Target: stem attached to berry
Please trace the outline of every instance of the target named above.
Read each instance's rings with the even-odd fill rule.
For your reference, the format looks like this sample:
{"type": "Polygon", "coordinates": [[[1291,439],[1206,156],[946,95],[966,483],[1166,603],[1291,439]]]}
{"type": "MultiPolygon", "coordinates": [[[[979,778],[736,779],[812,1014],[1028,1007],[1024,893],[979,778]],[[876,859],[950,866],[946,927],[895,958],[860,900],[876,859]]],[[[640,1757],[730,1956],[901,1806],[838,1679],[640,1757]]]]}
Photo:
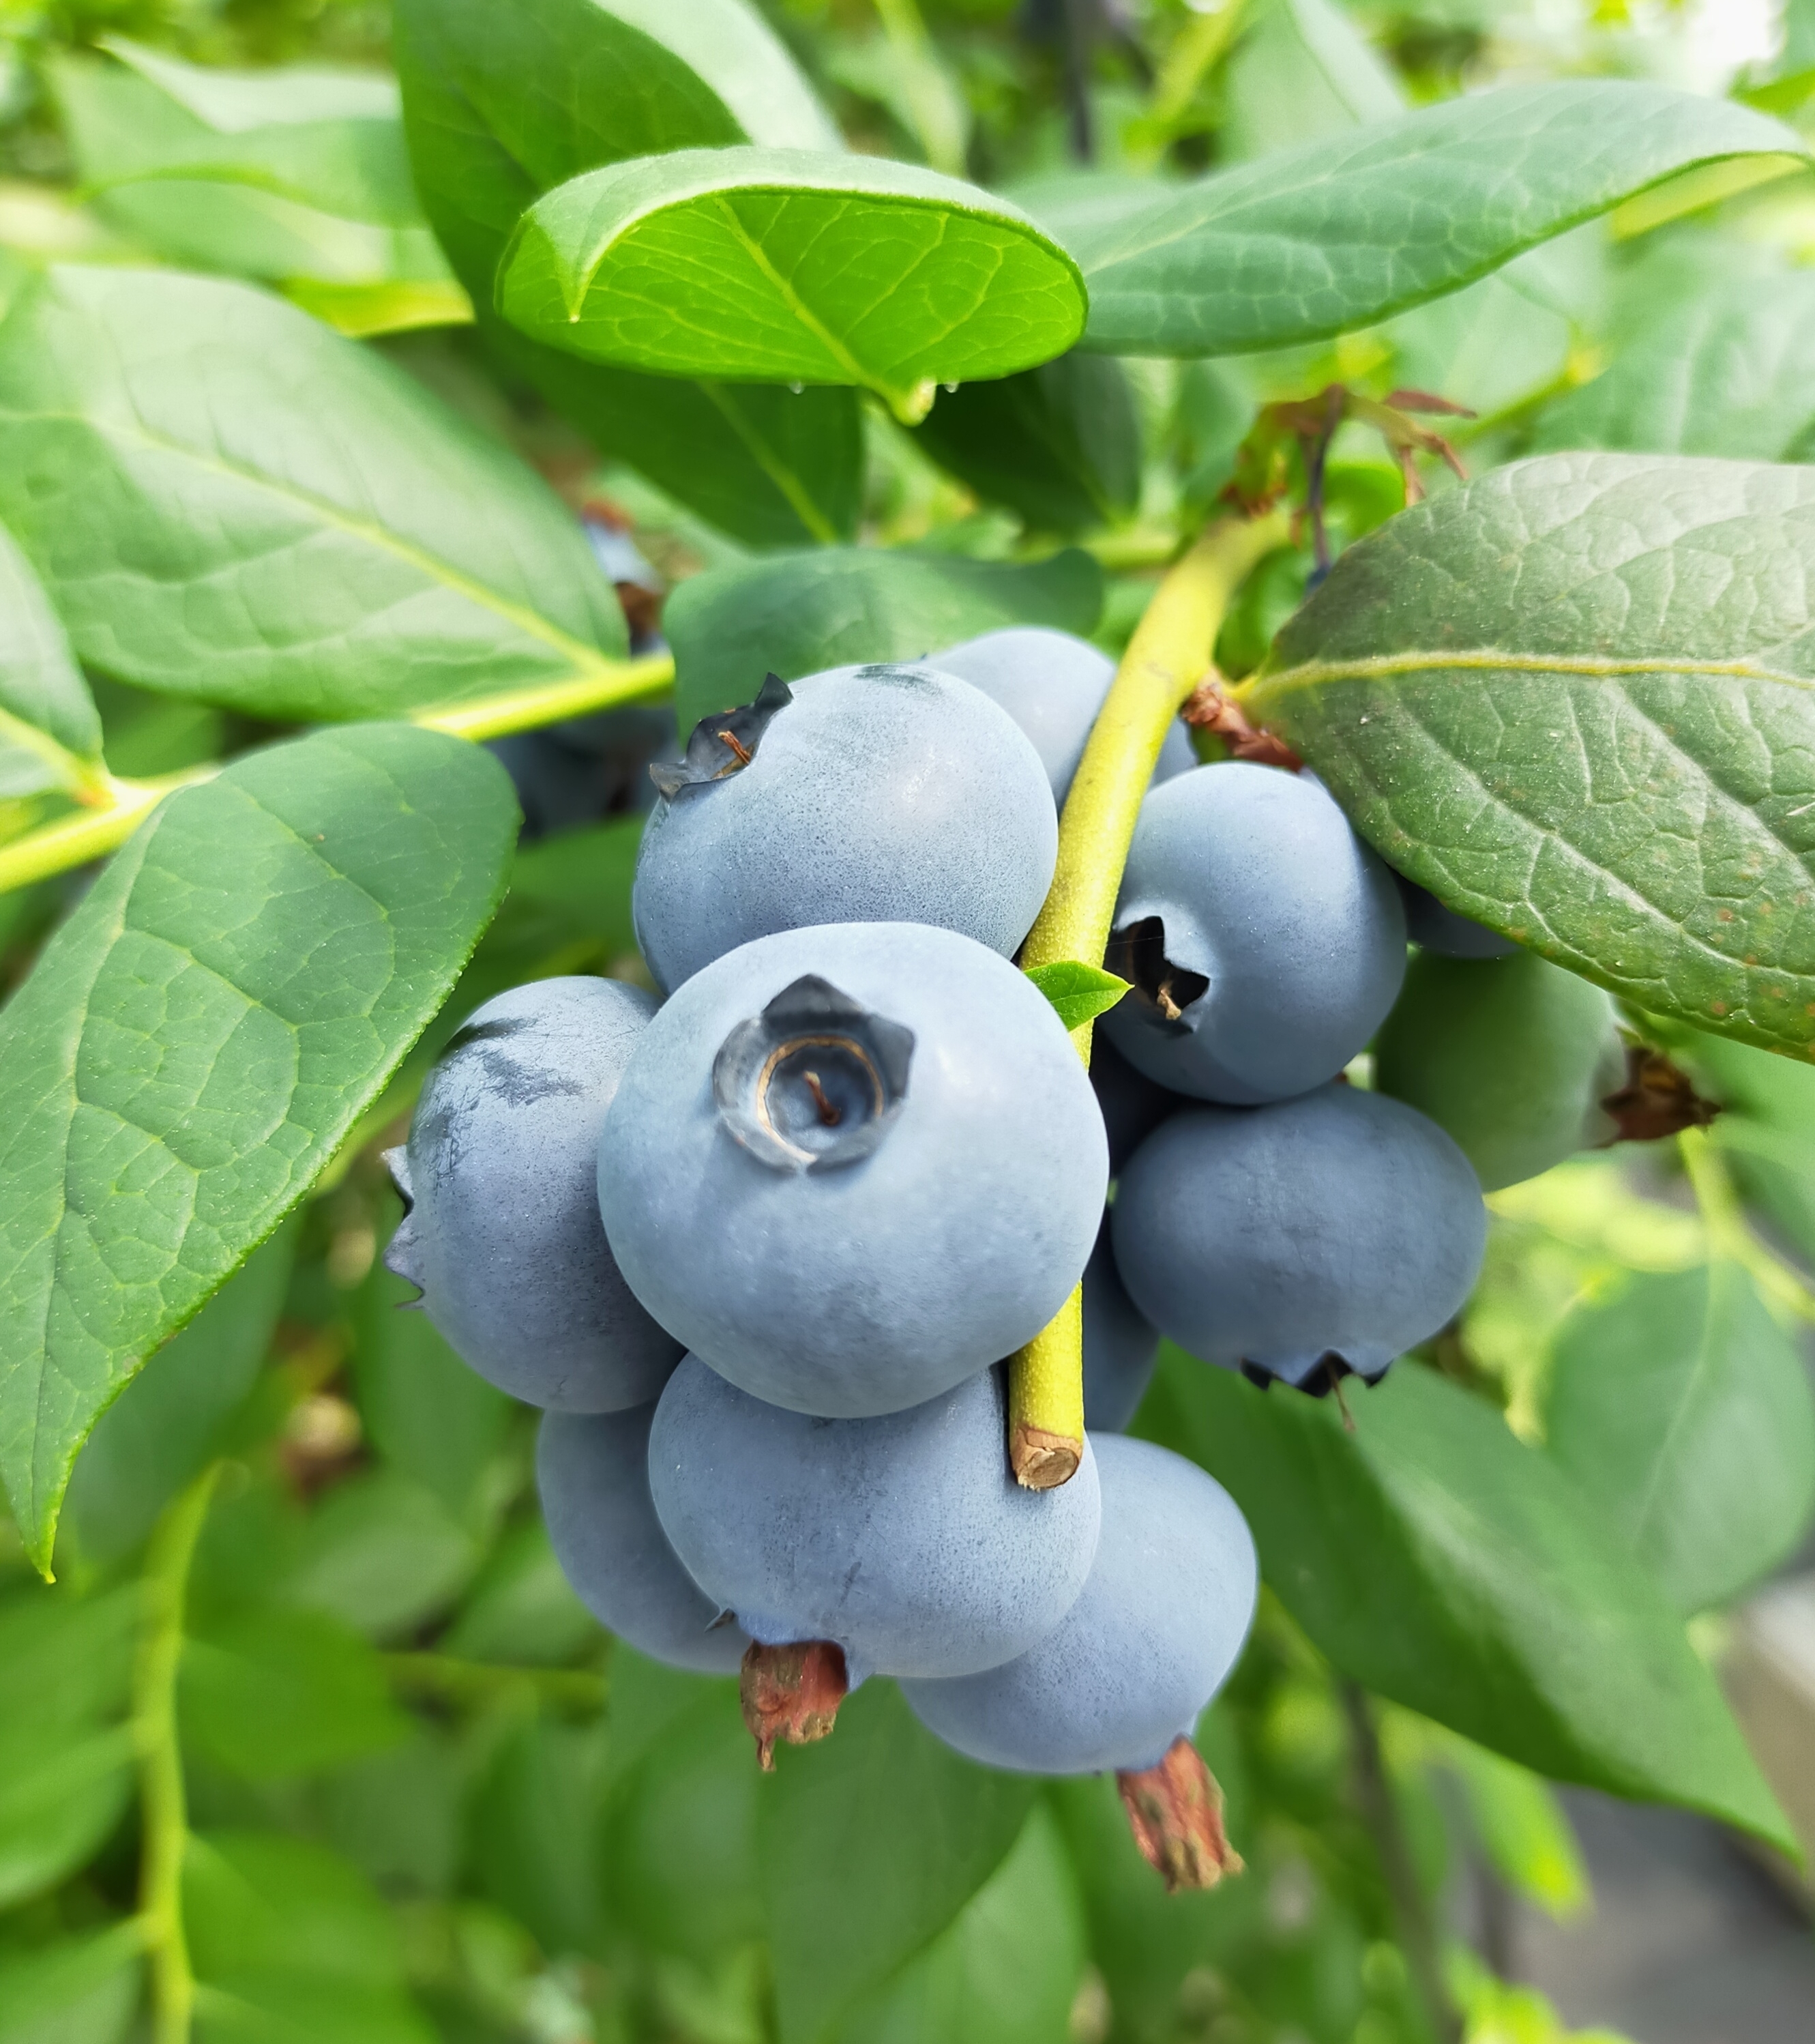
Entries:
{"type": "MultiPolygon", "coordinates": [[[[1162,579],[1130,644],[1092,729],[1062,813],[1055,876],[1044,907],[1023,948],[1019,962],[1029,970],[1069,960],[1099,964],[1107,946],[1122,873],[1139,809],[1173,719],[1211,667],[1212,649],[1231,600],[1260,559],[1290,538],[1287,514],[1277,510],[1257,517],[1229,517],[1217,520],[1162,579]]],[[[1029,1489],[1050,1489],[1069,1480],[1082,1459],[1084,1427],[1081,1290],[1075,1292],[1052,1324],[1012,1358],[1010,1382],[1010,1458],[1018,1480],[1029,1489]]],[[[1087,1020],[1070,1032],[1081,1059],[1089,1064],[1093,1024],[1087,1020]]]]}

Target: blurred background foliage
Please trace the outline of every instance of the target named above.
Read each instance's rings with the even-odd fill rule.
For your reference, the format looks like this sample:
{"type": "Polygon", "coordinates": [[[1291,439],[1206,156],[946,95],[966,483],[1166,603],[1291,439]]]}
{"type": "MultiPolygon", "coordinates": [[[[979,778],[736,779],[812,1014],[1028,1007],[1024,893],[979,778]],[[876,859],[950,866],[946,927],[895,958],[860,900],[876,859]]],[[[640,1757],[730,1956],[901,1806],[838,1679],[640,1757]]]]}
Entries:
{"type": "MultiPolygon", "coordinates": [[[[379,1164],[440,1041],[492,992],[549,972],[639,974],[627,902],[638,829],[635,776],[585,772],[524,840],[509,898],[451,1003],[309,1204],[107,1412],[78,1470],[47,1591],[0,1532],[0,2044],[111,2044],[140,2036],[146,1834],[175,1832],[198,2023],[209,2044],[669,2044],[1388,2043],[1441,2034],[1449,2000],[1477,2044],[1565,2034],[1540,1997],[1501,1984],[1506,1897],[1568,1918],[1591,1900],[1561,1807],[1539,1777],[1345,1681],[1271,1596],[1238,1676],[1201,1731],[1249,1872],[1216,1894],[1166,1900],[1134,1851],[1108,1781],[1036,1785],[982,1776],[931,1746],[883,1685],[853,1700],[833,1743],[758,1779],[731,1685],[673,1675],[612,1645],[562,1582],[529,1480],[533,1418],[464,1370],[376,1260],[397,1211],[379,1164]],[[975,1863],[915,1848],[960,1812],[975,1863]]],[[[1747,186],[1725,172],[1654,193],[1456,296],[1336,342],[1251,359],[1177,364],[1078,357],[942,402],[915,433],[867,411],[861,536],[1004,565],[1081,541],[1105,574],[1098,636],[1119,646],[1178,538],[1215,498],[1259,404],[1342,380],[1376,395],[1409,383],[1468,405],[1455,437],[1473,471],[1535,449],[1583,445],[1793,459],[1815,451],[1815,183],[1805,172],[1747,186]]],[[[50,257],[163,262],[263,281],[386,353],[633,536],[650,592],[747,560],[749,548],[598,452],[485,359],[411,194],[387,76],[388,10],[360,0],[0,0],[0,293],[50,257]],[[280,147],[301,96],[343,130],[314,154],[280,147]]],[[[1815,1493],[1798,1334],[1815,1312],[1815,1072],[1685,1033],[1671,1047],[1726,1114],[1682,1151],[1600,1153],[1497,1195],[1488,1268],[1461,1323],[1412,1365],[1483,1392],[1687,1615],[1721,1611],[1798,1548],[1815,1493]],[[1787,1400],[1767,1496],[1743,1447],[1668,1475],[1702,1541],[1672,1540],[1633,1500],[1660,1473],[1604,1392],[1621,1355],[1658,1356],[1721,1285],[1709,1423],[1787,1400]]],[[[766,9],[854,143],[1016,190],[1206,170],[1497,81],[1610,72],[1738,94],[1815,132],[1815,7],[1629,0],[767,0],[766,9]]],[[[98,679],[109,764],[145,776],[246,748],[272,728],[98,679]]],[[[1340,547],[1398,508],[1399,476],[1377,446],[1345,430],[1329,468],[1330,532],[1340,547]]],[[[1256,576],[1218,649],[1229,673],[1248,670],[1303,590],[1307,555],[1285,549],[1256,576]]],[[[0,989],[15,986],[83,878],[0,897],[0,989]]],[[[1192,1365],[1172,1362],[1144,1424],[1181,1425],[1192,1365]]],[[[0,837],[55,809],[38,797],[0,805],[0,837]]],[[[533,813],[548,763],[512,761],[533,813]]]]}

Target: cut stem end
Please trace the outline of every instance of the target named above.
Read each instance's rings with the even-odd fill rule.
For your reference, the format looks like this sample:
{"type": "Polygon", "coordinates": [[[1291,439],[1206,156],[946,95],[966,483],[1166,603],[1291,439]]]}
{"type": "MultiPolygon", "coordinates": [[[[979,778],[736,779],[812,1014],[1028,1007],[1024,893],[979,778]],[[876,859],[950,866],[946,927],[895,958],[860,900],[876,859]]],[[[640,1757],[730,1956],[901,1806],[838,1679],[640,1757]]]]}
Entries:
{"type": "Polygon", "coordinates": [[[1013,1428],[1010,1447],[1010,1460],[1014,1475],[1022,1487],[1038,1492],[1057,1488],[1072,1479],[1082,1462],[1082,1440],[1025,1424],[1013,1428]]]}
{"type": "Polygon", "coordinates": [[[778,1742],[804,1746],[826,1738],[835,1730],[837,1712],[850,1689],[843,1650],[831,1642],[817,1641],[769,1646],[753,1642],[744,1654],[740,1676],[740,1697],[745,1723],[756,1742],[760,1766],[766,1772],[773,1770],[773,1749],[778,1742]]]}
{"type": "Polygon", "coordinates": [[[1118,1786],[1136,1844],[1149,1864],[1161,1874],[1168,1892],[1208,1889],[1243,1870],[1244,1862],[1228,1841],[1222,1819],[1223,1796],[1218,1785],[1190,1740],[1180,1735],[1157,1765],[1147,1769],[1118,1772],[1118,1786]]]}

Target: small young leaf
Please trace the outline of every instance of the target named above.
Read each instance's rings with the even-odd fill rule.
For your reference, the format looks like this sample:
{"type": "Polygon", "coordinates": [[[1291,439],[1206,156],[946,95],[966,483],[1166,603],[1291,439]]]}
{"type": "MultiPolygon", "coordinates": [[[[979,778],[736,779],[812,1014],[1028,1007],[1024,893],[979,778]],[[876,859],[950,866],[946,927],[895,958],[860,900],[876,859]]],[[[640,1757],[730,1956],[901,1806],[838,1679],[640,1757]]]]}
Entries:
{"type": "Polygon", "coordinates": [[[4,526],[0,526],[0,799],[74,788],[75,765],[98,759],[102,747],[101,720],[61,625],[32,568],[4,526]]]}
{"type": "Polygon", "coordinates": [[[1067,237],[1089,284],[1092,309],[1085,344],[1106,352],[1189,355],[1241,353],[1310,340],[1369,324],[1481,277],[1521,252],[1686,169],[1740,156],[1807,159],[1809,145],[1793,130],[1734,102],[1625,81],[1571,79],[1471,94],[1211,175],[1182,190],[1101,206],[1093,222],[1072,213],[1067,237]]]}
{"type": "Polygon", "coordinates": [[[684,736],[701,717],[752,701],[769,670],[793,678],[841,664],[919,659],[977,634],[1014,623],[1038,623],[1084,635],[1094,628],[1102,605],[1102,573],[1089,555],[1072,549],[1029,567],[972,560],[960,556],[854,548],[826,549],[710,571],[681,583],[668,601],[663,620],[677,661],[676,717],[684,736]]]}
{"type": "Polygon", "coordinates": [[[84,661],[140,686],[284,719],[324,720],[368,717],[597,672],[624,652],[627,636],[613,591],[565,506],[532,471],[393,367],[279,301],[246,286],[170,273],[71,267],[52,270],[0,326],[0,509],[46,582],[84,661]]]}
{"type": "Polygon", "coordinates": [[[1115,1006],[1129,989],[1130,982],[1097,966],[1069,959],[1031,969],[1026,975],[1052,1004],[1068,1031],[1074,1029],[1115,1006]]]}
{"type": "Polygon", "coordinates": [[[1691,1074],[1698,1092],[1720,1105],[1722,1111],[1709,1133],[1748,1200],[1756,1203],[1808,1261],[1815,1261],[1815,1069],[1729,1040],[1686,1032],[1683,1042],[1671,1043],[1671,1053],[1691,1074]]]}
{"type": "Polygon", "coordinates": [[[1230,1490],[1253,1529],[1266,1581],[1336,1668],[1365,1685],[1546,1776],[1709,1812],[1789,1850],[1791,1835],[1709,1673],[1693,1652],[1680,1617],[1544,1454],[1521,1444],[1495,1409],[1423,1368],[1403,1362],[1379,1387],[1350,1396],[1353,1434],[1330,1404],[1280,1390],[1268,1393],[1172,1349],[1143,1409],[1143,1424],[1197,1459],[1230,1490]]]}
{"type": "Polygon", "coordinates": [[[1387,860],[1459,910],[1652,1010],[1771,1047],[1803,1052],[1815,1039],[1815,919],[1805,909],[1815,863],[1815,469],[1609,454],[1547,456],[1502,468],[1398,517],[1341,556],[1330,577],[1280,633],[1243,707],[1307,757],[1387,860]]]}
{"type": "Polygon", "coordinates": [[[969,382],[942,395],[915,432],[916,440],[934,459],[987,499],[1015,509],[1036,530],[1069,535],[1109,523],[1133,509],[1139,495],[1142,453],[1140,424],[1126,371],[1115,359],[1074,352],[1038,367],[1000,380],[969,382]]]}
{"type": "Polygon", "coordinates": [[[910,422],[925,416],[938,382],[1001,376],[1061,355],[1080,332],[1087,303],[1074,263],[1018,209],[973,186],[887,159],[735,147],[680,152],[620,163],[585,174],[548,194],[527,212],[500,266],[497,309],[531,337],[590,359],[673,376],[855,386],[873,390],[910,422]]]}
{"type": "Polygon", "coordinates": [[[1623,1543],[1660,1580],[1679,1608],[1691,1612],[1724,1603],[1759,1579],[1796,1546],[1815,1508],[1815,1408],[1800,1350],[1777,1325],[1744,1269],[1723,1261],[1690,1271],[1635,1276],[1610,1300],[1579,1306],[1558,1335],[1544,1409],[1547,1448],[1587,1498],[1608,1516],[1623,1543]]]}
{"type": "Polygon", "coordinates": [[[490,313],[496,267],[514,223],[541,193],[600,164],[669,150],[755,143],[777,148],[836,148],[838,136],[779,40],[742,0],[518,0],[505,9],[484,0],[401,0],[396,11],[397,55],[412,165],[426,209],[498,353],[602,449],[640,469],[677,501],[753,546],[835,542],[855,530],[864,462],[858,402],[850,390],[739,387],[647,377],[555,352],[516,336],[490,313]]]}
{"type": "Polygon", "coordinates": [[[480,1556],[476,1540],[426,1485],[394,1468],[365,1471],[336,1485],[307,1520],[283,1593],[293,1602],[324,1612],[374,1639],[404,1639],[451,1603],[472,1575],[480,1556]]]}
{"type": "Polygon", "coordinates": [[[1031,1779],[976,1768],[941,1746],[916,1723],[894,1685],[869,1683],[842,1708],[835,1734],[821,1745],[781,1753],[777,1776],[759,1800],[758,1836],[783,2044],[819,2044],[839,2019],[939,1935],[1002,1863],[1024,1826],[1036,1786],[1031,1779]]]}
{"type": "Polygon", "coordinates": [[[46,1562],[70,1465],[94,1420],[158,1343],[183,1324],[303,1194],[447,993],[499,897],[516,817],[503,770],[480,749],[434,732],[388,724],[332,732],[245,756],[209,783],[171,796],[122,851],[52,941],[0,1018],[0,1466],[33,1558],[46,1562]]]}

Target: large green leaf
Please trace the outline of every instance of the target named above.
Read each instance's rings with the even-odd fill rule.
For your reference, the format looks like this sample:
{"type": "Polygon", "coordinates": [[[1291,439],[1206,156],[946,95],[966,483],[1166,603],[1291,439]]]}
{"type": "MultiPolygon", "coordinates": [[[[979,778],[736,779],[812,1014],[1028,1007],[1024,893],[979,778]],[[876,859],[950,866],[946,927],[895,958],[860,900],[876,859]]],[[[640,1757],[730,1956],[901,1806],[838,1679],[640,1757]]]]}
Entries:
{"type": "Polygon", "coordinates": [[[1815,838],[1815,469],[1588,453],[1545,457],[1502,468],[1395,518],[1341,556],[1330,578],[1283,631],[1245,699],[1251,716],[1286,736],[1318,769],[1361,830],[1390,862],[1459,909],[1652,1010],[1774,1047],[1803,1051],[1815,1038],[1815,917],[1808,909],[1815,838]]]}
{"type": "Polygon", "coordinates": [[[84,661],[139,685],[282,718],[325,720],[387,715],[416,705],[600,674],[624,651],[627,636],[613,591],[560,501],[533,473],[398,370],[278,301],[240,285],[160,272],[70,267],[52,271],[0,325],[0,508],[50,589],[84,661]]]}
{"type": "Polygon", "coordinates": [[[977,1769],[939,1744],[917,1723],[893,1685],[867,1684],[843,1706],[833,1738],[801,1753],[786,1750],[758,1807],[758,1836],[783,2044],[813,2044],[940,1934],[1003,1862],[1026,1819],[1036,1786],[1032,1779],[977,1769]]]}
{"type": "Polygon", "coordinates": [[[0,2044],[122,2044],[137,2009],[143,1932],[137,1922],[125,1922],[101,1931],[43,1946],[10,1950],[0,1961],[0,2044]]]}
{"type": "Polygon", "coordinates": [[[1192,1455],[1229,1488],[1253,1528],[1265,1578],[1318,1646],[1345,1675],[1548,1777],[1706,1811],[1781,1844],[1787,1829],[1709,1673],[1691,1650],[1680,1618],[1546,1455],[1520,1443],[1495,1409],[1426,1370],[1403,1362],[1379,1387],[1351,1398],[1353,1435],[1329,1402],[1255,1386],[1169,1350],[1142,1424],[1192,1455]]]}
{"type": "Polygon", "coordinates": [[[923,417],[939,382],[1004,376],[1061,355],[1079,337],[1087,305],[1075,263],[1016,207],[973,186],[912,165],[840,153],[722,147],[633,159],[590,171],[551,191],[526,213],[499,267],[497,309],[531,337],[589,359],[672,376],[854,386],[875,391],[904,419],[923,417]]]}
{"type": "Polygon", "coordinates": [[[515,809],[502,770],[479,748],[412,727],[376,726],[321,734],[242,758],[212,782],[173,795],[116,857],[0,1017],[0,1468],[31,1552],[44,1562],[75,1453],[98,1416],[157,1343],[182,1324],[301,1196],[443,998],[497,901],[514,830],[515,809]]]}
{"type": "Polygon", "coordinates": [[[155,1370],[137,1375],[98,1421],[74,1473],[63,1520],[86,1564],[117,1562],[148,1536],[165,1504],[202,1468],[231,1416],[246,1398],[264,1362],[285,1299],[297,1249],[294,1224],[267,1240],[189,1324],[159,1352],[155,1370]]]}
{"type": "Polygon", "coordinates": [[[1725,1158],[1748,1199],[1756,1203],[1808,1261],[1815,1262],[1815,1070],[1729,1040],[1684,1032],[1686,1041],[1671,1043],[1672,1054],[1691,1072],[1698,1092],[1721,1105],[1722,1112],[1710,1131],[1710,1139],[1725,1158]]]}
{"type": "Polygon", "coordinates": [[[1000,380],[969,382],[942,395],[916,431],[917,441],[935,460],[988,500],[1009,506],[1036,530],[1069,534],[1110,522],[1132,511],[1140,494],[1142,455],[1140,422],[1126,373],[1115,359],[1073,352],[1042,366],[1000,380]]]}
{"type": "Polygon", "coordinates": [[[1351,16],[1333,0],[1248,0],[1239,40],[1226,68],[1223,88],[1228,113],[1218,136],[1218,160],[1237,163],[1394,117],[1404,109],[1405,96],[1389,67],[1369,44],[1351,16]]]}
{"type": "Polygon", "coordinates": [[[1763,261],[1757,253],[1718,244],[1694,258],[1646,264],[1638,284],[1624,293],[1610,364],[1602,374],[1547,408],[1540,420],[1533,445],[1539,451],[1592,448],[1779,460],[1786,456],[1815,416],[1815,275],[1763,261]]]}
{"type": "Polygon", "coordinates": [[[1081,1907],[1058,1824],[1049,1810],[1037,1804],[1011,1851],[946,1931],[839,2027],[837,2044],[1063,2044],[1069,2036],[1072,2003],[1086,1957],[1081,1907]]]}
{"type": "MultiPolygon", "coordinates": [[[[521,0],[504,10],[484,0],[400,0],[396,24],[407,134],[421,199],[451,261],[485,317],[498,260],[518,217],[544,191],[601,164],[666,150],[755,142],[774,147],[836,148],[837,135],[778,42],[743,0],[692,0],[683,8],[652,0],[521,0]]],[[[642,470],[677,500],[750,544],[772,547],[839,539],[855,528],[863,459],[856,400],[849,391],[740,388],[654,378],[554,353],[497,328],[508,359],[599,446],[642,470]]]]}
{"type": "Polygon", "coordinates": [[[1175,193],[1101,206],[1093,222],[1072,212],[1067,237],[1090,286],[1091,313],[1085,344],[1108,352],[1188,355],[1238,353],[1307,340],[1370,323],[1480,278],[1518,254],[1673,175],[1698,166],[1751,154],[1806,158],[1809,146],[1790,129],[1733,103],[1640,83],[1570,79],[1467,96],[1212,175],[1175,193]]]}
{"type": "Polygon", "coordinates": [[[72,788],[71,763],[98,759],[102,745],[100,718],[63,630],[33,570],[3,525],[0,525],[0,799],[72,788]]]}
{"type": "Polygon", "coordinates": [[[1558,1334],[1544,1408],[1547,1447],[1582,1493],[1608,1516],[1625,1546],[1660,1580],[1678,1607],[1691,1613],[1729,1600],[1785,1558],[1802,1537],[1815,1505],[1815,1406],[1800,1350],[1775,1322],[1748,1274],[1736,1263],[1721,1262],[1689,1271],[1637,1275],[1610,1298],[1579,1307],[1558,1334]]]}
{"type": "Polygon", "coordinates": [[[1102,574],[1091,555],[1071,549],[1036,565],[1019,567],[948,555],[856,548],[827,549],[712,571],[680,584],[666,605],[663,622],[677,660],[676,715],[684,733],[702,716],[751,701],[769,670],[790,679],[838,665],[919,659],[982,632],[1015,623],[1045,624],[1084,635],[1094,628],[1102,605],[1102,574]]]}

